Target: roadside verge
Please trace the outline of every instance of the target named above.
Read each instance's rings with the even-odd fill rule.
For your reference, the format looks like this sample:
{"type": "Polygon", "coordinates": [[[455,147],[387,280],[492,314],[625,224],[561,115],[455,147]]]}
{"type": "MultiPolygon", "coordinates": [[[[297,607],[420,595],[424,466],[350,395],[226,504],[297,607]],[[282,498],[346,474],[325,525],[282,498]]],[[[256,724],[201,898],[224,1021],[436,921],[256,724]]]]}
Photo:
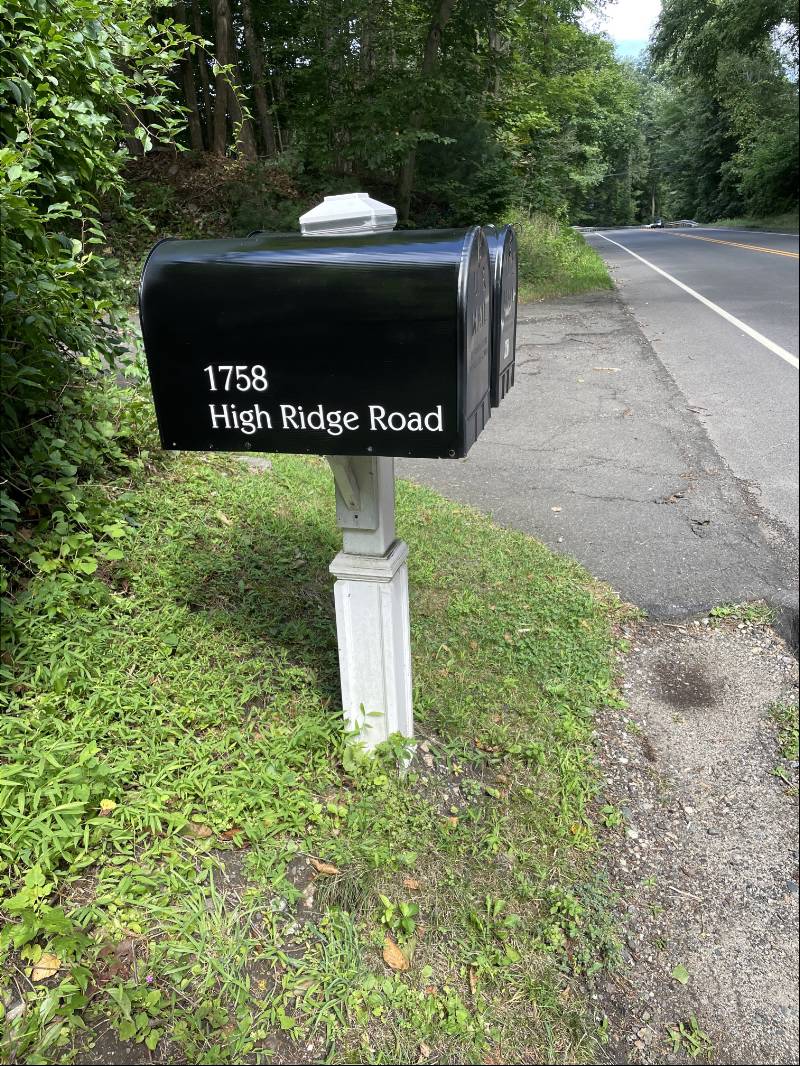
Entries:
{"type": "Polygon", "coordinates": [[[592,1061],[595,1025],[580,984],[617,957],[606,887],[597,875],[592,805],[599,785],[592,742],[594,708],[615,701],[615,625],[626,613],[612,594],[576,564],[423,488],[400,487],[398,530],[409,545],[418,748],[410,773],[397,775],[406,750],[398,743],[367,764],[342,739],[329,562],[339,546],[330,473],[321,459],[184,457],[169,460],[137,490],[122,481],[104,486],[117,514],[119,551],[89,574],[77,575],[44,559],[18,599],[5,664],[14,673],[2,719],[3,976],[0,981],[8,1057],[20,1061],[139,1062],[151,1052],[161,1061],[274,1062],[592,1061]]]}

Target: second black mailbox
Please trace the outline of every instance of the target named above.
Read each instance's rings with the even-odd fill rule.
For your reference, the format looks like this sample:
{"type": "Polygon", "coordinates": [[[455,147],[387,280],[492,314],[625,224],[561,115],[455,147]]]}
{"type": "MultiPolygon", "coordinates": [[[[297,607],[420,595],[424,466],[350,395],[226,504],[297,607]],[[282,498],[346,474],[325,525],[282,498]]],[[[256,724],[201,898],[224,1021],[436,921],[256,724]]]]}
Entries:
{"type": "Polygon", "coordinates": [[[491,264],[492,286],[492,321],[490,339],[491,365],[491,405],[496,408],[514,384],[517,311],[518,261],[516,235],[512,226],[507,225],[498,229],[492,225],[483,228],[488,242],[491,264]]]}
{"type": "Polygon", "coordinates": [[[140,290],[142,330],[163,447],[184,450],[259,450],[326,454],[443,457],[464,457],[490,416],[490,262],[486,238],[479,227],[466,230],[393,232],[359,236],[313,236],[260,234],[244,239],[197,241],[165,240],[154,247],[145,265],[140,290]]]}

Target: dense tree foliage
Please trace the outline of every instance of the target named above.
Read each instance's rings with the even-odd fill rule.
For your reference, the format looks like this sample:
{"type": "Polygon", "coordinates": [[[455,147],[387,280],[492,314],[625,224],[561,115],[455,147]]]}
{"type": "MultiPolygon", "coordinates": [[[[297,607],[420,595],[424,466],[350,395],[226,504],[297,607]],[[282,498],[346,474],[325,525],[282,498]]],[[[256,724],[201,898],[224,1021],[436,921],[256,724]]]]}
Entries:
{"type": "Polygon", "coordinates": [[[616,62],[610,42],[581,28],[582,4],[576,0],[314,0],[302,5],[290,0],[187,0],[179,9],[196,33],[216,42],[216,56],[232,66],[229,80],[216,78],[208,52],[199,48],[181,73],[183,100],[191,119],[187,144],[223,155],[236,140],[245,156],[259,155],[331,181],[362,182],[396,202],[402,218],[423,225],[492,216],[519,199],[551,212],[570,208],[602,178],[632,116],[633,97],[627,72],[616,62]]]}
{"type": "Polygon", "coordinates": [[[653,73],[662,87],[654,131],[659,144],[652,154],[661,209],[667,214],[708,220],[727,215],[778,213],[796,206],[798,167],[798,4],[793,0],[665,0],[652,45],[653,73]]]}
{"type": "Polygon", "coordinates": [[[116,284],[116,263],[108,256],[101,215],[103,201],[125,205],[126,189],[121,170],[134,142],[144,149],[170,138],[184,123],[179,109],[172,102],[172,69],[186,48],[186,34],[172,24],[153,19],[147,0],[15,0],[0,13],[0,88],[3,94],[0,200],[3,221],[2,256],[4,269],[1,419],[4,476],[0,493],[3,544],[7,549],[18,529],[17,549],[52,531],[58,548],[52,566],[87,572],[96,566],[87,500],[77,482],[110,463],[127,462],[119,399],[108,393],[106,372],[124,352],[120,323],[127,314],[116,284]]]}

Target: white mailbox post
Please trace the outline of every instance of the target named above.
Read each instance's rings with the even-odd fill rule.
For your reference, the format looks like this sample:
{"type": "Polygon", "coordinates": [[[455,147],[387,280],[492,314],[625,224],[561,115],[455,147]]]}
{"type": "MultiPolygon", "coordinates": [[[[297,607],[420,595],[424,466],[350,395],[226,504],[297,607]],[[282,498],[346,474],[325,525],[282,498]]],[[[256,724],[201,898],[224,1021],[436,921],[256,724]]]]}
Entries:
{"type": "MultiPolygon", "coordinates": [[[[349,727],[369,751],[393,733],[413,738],[412,687],[407,563],[408,547],[395,535],[395,481],[394,458],[361,456],[327,457],[335,480],[337,523],[343,531],[343,548],[329,567],[336,580],[334,589],[343,709],[349,727]]],[[[326,197],[322,203],[299,219],[303,235],[348,235],[390,231],[396,226],[396,210],[360,192],[326,197]]]]}

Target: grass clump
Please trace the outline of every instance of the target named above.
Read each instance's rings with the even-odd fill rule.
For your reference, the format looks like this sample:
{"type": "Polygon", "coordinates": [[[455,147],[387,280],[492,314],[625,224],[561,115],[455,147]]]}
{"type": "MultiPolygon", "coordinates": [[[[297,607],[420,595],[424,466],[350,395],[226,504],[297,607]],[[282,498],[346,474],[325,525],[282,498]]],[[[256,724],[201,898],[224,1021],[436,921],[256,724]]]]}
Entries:
{"type": "Polygon", "coordinates": [[[770,625],[775,619],[775,614],[773,609],[763,601],[755,601],[750,603],[732,604],[721,604],[712,608],[709,614],[712,619],[723,621],[727,620],[754,626],[761,626],[770,625]]]}
{"type": "Polygon", "coordinates": [[[714,226],[735,228],[797,233],[799,228],[798,210],[794,210],[783,214],[755,217],[725,218],[709,224],[714,226]]]}
{"type": "Polygon", "coordinates": [[[340,544],[329,471],[321,460],[279,456],[259,472],[232,458],[184,456],[171,461],[141,489],[113,482],[104,488],[119,514],[121,551],[84,575],[40,563],[17,597],[0,726],[0,888],[2,903],[0,1002],[5,1018],[3,1057],[26,1062],[110,1061],[152,1052],[160,1062],[417,1062],[423,1044],[435,1060],[584,1062],[593,1055],[592,1023],[573,980],[607,966],[616,953],[605,888],[593,872],[591,807],[599,786],[592,755],[592,708],[615,699],[612,627],[620,605],[576,564],[423,488],[400,486],[398,529],[409,545],[416,711],[421,749],[406,776],[397,773],[403,745],[387,745],[374,761],[360,761],[342,738],[330,563],[340,544]],[[409,966],[392,969],[384,960],[388,935],[409,966]]]}
{"type": "Polygon", "coordinates": [[[796,761],[800,753],[800,730],[798,720],[798,704],[785,701],[778,701],[771,705],[769,712],[770,717],[777,727],[778,733],[778,745],[781,758],[788,761],[796,761]]]}
{"type": "Polygon", "coordinates": [[[584,239],[582,235],[563,223],[541,213],[513,220],[518,239],[519,271],[519,297],[522,302],[612,288],[613,284],[602,258],[584,239]]]}

